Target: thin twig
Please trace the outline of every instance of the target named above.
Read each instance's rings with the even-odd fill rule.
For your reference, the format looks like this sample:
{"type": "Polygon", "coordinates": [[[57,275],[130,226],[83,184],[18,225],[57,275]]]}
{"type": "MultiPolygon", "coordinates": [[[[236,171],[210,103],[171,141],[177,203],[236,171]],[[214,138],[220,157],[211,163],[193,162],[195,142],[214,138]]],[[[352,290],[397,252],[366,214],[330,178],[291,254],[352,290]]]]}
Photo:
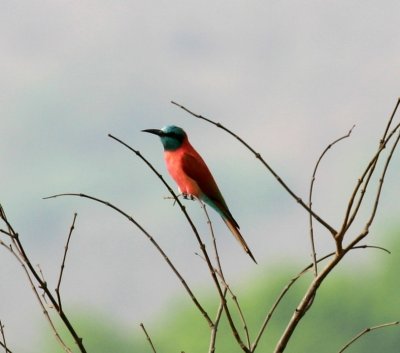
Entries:
{"type": "Polygon", "coordinates": [[[386,147],[388,143],[399,128],[400,124],[394,127],[389,134],[389,129],[394,117],[397,112],[399,106],[400,98],[396,104],[392,113],[386,126],[385,131],[379,143],[379,147],[377,151],[371,160],[368,164],[362,175],[358,180],[356,185],[350,198],[348,204],[343,221],[342,227],[338,233],[337,237],[341,240],[343,238],[344,234],[350,227],[359,211],[361,205],[364,197],[366,193],[369,183],[381,153],[386,147]],[[355,205],[354,204],[357,195],[360,190],[360,195],[355,205]],[[363,184],[364,185],[361,190],[360,189],[363,184]]]}
{"type": "MultiPolygon", "coordinates": [[[[236,295],[235,295],[226,281],[222,268],[217,245],[216,238],[213,229],[212,223],[205,205],[199,198],[198,200],[205,213],[207,220],[207,222],[210,228],[210,232],[212,237],[214,251],[216,259],[217,265],[217,269],[215,269],[216,272],[221,279],[224,286],[224,299],[227,290],[230,292],[232,299],[236,306],[241,320],[246,337],[247,342],[247,346],[250,347],[250,338],[247,323],[240,305],[236,295]]],[[[212,347],[211,351],[215,351],[215,343],[217,327],[216,326],[219,322],[214,322],[214,326],[211,338],[215,340],[213,346],[210,341],[210,347],[212,347]]]]}
{"type": "Polygon", "coordinates": [[[150,346],[151,346],[153,353],[157,353],[157,352],[149,335],[145,328],[143,323],[140,323],[140,327],[141,327],[146,337],[147,341],[148,341],[150,346]]]}
{"type": "MultiPolygon", "coordinates": [[[[343,258],[353,246],[366,237],[369,232],[369,229],[375,217],[385,176],[392,156],[396,148],[400,138],[399,134],[386,161],[380,180],[372,212],[370,217],[361,233],[344,249],[342,245],[344,236],[350,224],[348,221],[354,199],[359,187],[363,181],[359,181],[355,189],[348,205],[344,222],[341,229],[335,236],[336,252],[334,257],[325,267],[313,280],[307,289],[305,294],[297,307],[276,346],[274,352],[277,353],[282,353],[285,349],[292,335],[300,321],[309,309],[321,284],[325,279],[343,258]]],[[[400,123],[386,136],[386,132],[390,128],[386,128],[384,137],[377,152],[364,173],[362,179],[368,174],[363,190],[365,192],[367,186],[375,169],[380,154],[396,131],[400,128],[400,123]]],[[[360,199],[355,211],[353,212],[354,218],[363,199],[364,193],[362,192],[360,199]]],[[[397,103],[393,115],[395,114],[399,104],[397,103]]],[[[392,117],[388,124],[391,124],[392,117]]]]}
{"type": "Polygon", "coordinates": [[[75,227],[75,222],[77,217],[77,213],[74,213],[74,215],[72,223],[69,232],[64,250],[64,253],[61,266],[58,280],[56,289],[55,290],[57,297],[59,309],[62,310],[62,305],[60,292],[60,288],[62,280],[63,273],[64,271],[66,258],[68,250],[70,239],[73,231],[75,227]]]}
{"type": "MultiPolygon", "coordinates": [[[[46,298],[46,292],[44,291],[42,291],[42,295],[43,301],[48,307],[54,309],[51,304],[49,304],[46,298]]],[[[40,276],[43,282],[46,282],[43,272],[41,268],[40,264],[35,265],[37,266],[39,273],[40,276]]]]}
{"type": "MultiPolygon", "coordinates": [[[[336,144],[342,140],[348,138],[351,134],[355,126],[354,124],[350,130],[349,130],[347,134],[335,140],[326,147],[320,156],[317,161],[312,175],[309,192],[309,200],[308,205],[311,211],[312,209],[312,202],[313,190],[317,171],[321,161],[327,152],[336,144]]],[[[312,258],[314,266],[314,276],[316,277],[318,274],[317,261],[315,247],[314,239],[313,218],[311,213],[309,213],[310,235],[310,239],[312,255],[312,258]]]]}
{"type": "Polygon", "coordinates": [[[0,322],[0,331],[2,339],[2,343],[0,340],[0,344],[4,349],[5,353],[10,353],[12,352],[8,349],[5,336],[4,325],[3,326],[1,319],[0,322]]]}
{"type": "MultiPolygon", "coordinates": [[[[216,317],[214,320],[214,323],[211,329],[209,348],[209,353],[214,353],[216,349],[216,341],[218,328],[224,307],[222,299],[221,299],[217,310],[216,317]]],[[[212,223],[207,211],[206,206],[199,198],[198,200],[205,214],[207,219],[207,223],[209,227],[213,245],[214,252],[218,268],[223,276],[222,268],[219,255],[218,250],[216,239],[214,232],[212,223]]],[[[224,300],[226,297],[227,289],[225,286],[223,293],[224,300]]]]}
{"type": "Polygon", "coordinates": [[[364,233],[364,231],[360,236],[347,247],[343,249],[339,252],[336,251],[333,258],[318,275],[318,276],[313,279],[306,292],[299,304],[295,310],[284,332],[278,342],[275,348],[274,353],[282,353],[285,349],[288,342],[298,324],[302,318],[306,313],[310,307],[310,303],[313,301],[320,286],[324,280],[329,274],[349,251],[355,248],[355,244],[356,244],[365,237],[368,232],[364,233]]]}
{"type": "MultiPolygon", "coordinates": [[[[311,263],[303,269],[295,276],[288,283],[283,289],[273,304],[271,308],[267,314],[261,327],[251,347],[251,352],[255,352],[255,351],[262,336],[275,311],[283,298],[296,281],[311,269],[314,265],[311,263]]],[[[370,245],[360,245],[352,248],[351,250],[362,249],[366,249],[368,248],[381,250],[389,254],[390,254],[390,251],[382,247],[370,245]]],[[[335,251],[324,256],[317,260],[317,264],[335,255],[335,251]]]]}
{"type": "MultiPolygon", "coordinates": [[[[216,343],[217,333],[220,321],[222,315],[223,309],[224,308],[222,300],[220,300],[215,319],[214,320],[214,324],[211,330],[210,340],[209,349],[208,353],[215,353],[216,347],[216,343]]],[[[224,288],[223,294],[225,299],[227,291],[227,288],[224,288]]]]}
{"type": "MultiPolygon", "coordinates": [[[[378,204],[380,194],[384,179],[385,174],[393,152],[399,140],[400,136],[397,139],[387,160],[380,182],[374,208],[371,216],[364,229],[361,233],[355,240],[351,242],[349,246],[344,249],[338,248],[333,259],[314,279],[307,290],[299,305],[296,309],[277,345],[274,352],[279,353],[283,352],[290,338],[301,319],[303,317],[310,307],[310,303],[314,298],[318,289],[323,281],[342,259],[352,247],[364,238],[369,232],[369,228],[373,221],[378,204]]],[[[341,247],[341,239],[337,239],[340,244],[341,247]]]]}
{"type": "Polygon", "coordinates": [[[352,241],[350,243],[347,248],[351,248],[358,243],[368,235],[370,226],[373,222],[374,218],[375,218],[379,203],[385,177],[392,157],[397,146],[400,140],[400,129],[398,135],[393,145],[387,158],[380,178],[379,177],[379,182],[373,206],[370,217],[366,223],[362,232],[352,241]]]}
{"type": "Polygon", "coordinates": [[[46,281],[43,281],[40,274],[36,271],[27,255],[23,246],[20,240],[19,235],[13,228],[7,218],[4,210],[0,204],[0,218],[7,224],[8,231],[11,235],[11,240],[18,254],[15,251],[11,246],[9,248],[6,246],[14,255],[16,259],[20,262],[31,284],[32,288],[42,307],[43,311],[49,322],[55,334],[57,339],[64,349],[69,352],[71,350],[64,344],[62,344],[61,338],[55,328],[42,302],[34,284],[33,279],[37,282],[39,288],[43,290],[58,314],[63,323],[73,338],[81,353],[86,353],[86,349],[83,343],[83,341],[74,328],[63,310],[59,310],[56,299],[48,288],[46,281]]]}
{"type": "Polygon", "coordinates": [[[43,301],[42,300],[37,288],[36,287],[25,263],[15,251],[13,247],[10,245],[7,246],[4,242],[0,241],[0,245],[6,248],[16,259],[20,264],[24,271],[27,277],[30,284],[32,290],[42,309],[42,311],[49,324],[54,335],[56,339],[62,348],[68,353],[72,353],[72,351],[66,344],[61,337],[56,328],[43,301]]]}
{"type": "MultiPolygon", "coordinates": [[[[243,310],[242,310],[236,295],[233,292],[223,276],[217,268],[214,268],[214,272],[217,274],[221,281],[224,287],[224,294],[227,289],[231,295],[231,297],[236,307],[245,332],[247,343],[250,348],[250,338],[246,321],[244,315],[243,310]]],[[[204,257],[200,254],[198,253],[194,253],[204,261],[206,261],[204,257]]]]}
{"type": "Polygon", "coordinates": [[[248,347],[252,346],[251,345],[249,332],[246,320],[242,309],[237,297],[233,292],[228,284],[225,280],[225,278],[221,276],[221,278],[225,288],[228,290],[231,295],[231,297],[237,309],[240,319],[242,323],[245,334],[248,347]]]}
{"type": "Polygon", "coordinates": [[[209,325],[212,326],[213,324],[208,314],[205,310],[201,305],[192,291],[188,285],[185,280],[176,268],[161,247],[153,237],[132,217],[116,206],[107,201],[102,200],[98,198],[88,195],[80,193],[66,193],[49,196],[44,198],[47,199],[55,198],[65,196],[73,196],[80,197],[92,200],[102,204],[114,210],[125,217],[139,229],[147,238],[158,251],[162,256],[174,273],[178,278],[191,298],[195,305],[203,315],[209,325]]]}
{"type": "Polygon", "coordinates": [[[312,210],[309,207],[300,197],[295,194],[292,190],[283,180],[272,168],[262,157],[260,153],[256,152],[251,146],[240,137],[224,126],[218,122],[214,122],[213,120],[206,118],[189,110],[189,109],[178,103],[171,101],[171,103],[177,106],[188,113],[197,118],[208,122],[225,131],[235,138],[254,154],[257,159],[264,165],[287,192],[305,209],[321,224],[331,232],[334,235],[338,232],[317,214],[312,210]]]}
{"type": "Polygon", "coordinates": [[[212,240],[215,257],[217,265],[217,267],[222,277],[224,277],[222,268],[219,254],[215,235],[213,228],[213,226],[206,207],[206,204],[202,202],[203,201],[197,198],[196,198],[200,204],[200,205],[204,212],[207,220],[207,223],[210,229],[210,232],[212,240]]]}
{"type": "Polygon", "coordinates": [[[383,328],[393,326],[399,325],[400,323],[400,321],[394,321],[396,322],[392,322],[379,325],[370,327],[365,329],[359,333],[354,337],[342,348],[340,350],[338,353],[342,353],[343,352],[356,341],[364,335],[372,331],[383,328]]]}
{"type": "Polygon", "coordinates": [[[277,344],[274,350],[274,353],[283,353],[291,337],[300,321],[311,307],[310,304],[313,301],[320,286],[324,280],[331,272],[341,260],[347,251],[343,251],[339,253],[336,252],[332,260],[319,272],[317,277],[314,277],[313,281],[310,284],[299,304],[296,308],[277,344]]]}
{"type": "Polygon", "coordinates": [[[12,237],[12,234],[2,229],[0,229],[0,233],[6,234],[7,236],[12,237]]]}
{"type": "Polygon", "coordinates": [[[0,345],[3,349],[4,347],[5,352],[8,353],[12,353],[12,351],[8,348],[1,342],[0,341],[0,345]]]}
{"type": "Polygon", "coordinates": [[[185,207],[180,201],[177,196],[169,185],[162,176],[146,158],[139,151],[134,149],[124,142],[110,134],[108,136],[121,144],[137,155],[153,172],[157,176],[167,189],[174,198],[179,206],[186,219],[190,225],[204,257],[206,261],[207,265],[213,281],[217,290],[219,296],[223,304],[226,315],[232,332],[237,342],[241,348],[244,352],[249,353],[249,349],[244,343],[237,330],[233,320],[227,304],[224,295],[213,266],[206,249],[205,245],[202,240],[192,220],[188,214],[185,207]]]}
{"type": "Polygon", "coordinates": [[[396,114],[398,108],[400,104],[400,99],[399,97],[395,106],[389,119],[388,123],[386,127],[382,138],[382,142],[380,143],[383,143],[383,139],[384,141],[387,135],[393,120],[396,114]]]}
{"type": "MultiPolygon", "coordinates": [[[[224,285],[223,297],[225,298],[228,290],[231,294],[233,299],[238,309],[243,325],[246,336],[248,347],[250,347],[250,340],[246,322],[237,299],[232,292],[230,288],[226,283],[219,255],[216,239],[211,220],[208,213],[206,206],[200,199],[197,199],[204,211],[205,215],[207,219],[207,223],[209,226],[212,239],[215,257],[216,258],[217,268],[215,271],[221,279],[224,285]]],[[[209,349],[209,353],[214,353],[216,349],[216,344],[217,332],[220,321],[221,315],[223,311],[223,303],[221,299],[219,306],[217,310],[216,318],[214,321],[214,326],[212,327],[210,339],[209,349]]],[[[201,259],[205,260],[204,258],[201,259]]]]}

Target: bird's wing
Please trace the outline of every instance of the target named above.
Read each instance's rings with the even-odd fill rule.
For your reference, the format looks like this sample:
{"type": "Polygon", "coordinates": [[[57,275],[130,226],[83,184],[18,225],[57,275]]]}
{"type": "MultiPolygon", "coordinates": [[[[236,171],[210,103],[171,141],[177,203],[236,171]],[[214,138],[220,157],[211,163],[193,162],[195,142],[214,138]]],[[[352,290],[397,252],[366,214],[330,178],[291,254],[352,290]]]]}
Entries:
{"type": "Polygon", "coordinates": [[[232,216],[224,199],[212,175],[204,161],[198,153],[195,157],[189,153],[185,153],[182,158],[182,168],[186,175],[197,182],[198,185],[201,190],[210,201],[216,205],[217,211],[222,212],[221,216],[231,220],[238,229],[239,226],[232,216]]]}

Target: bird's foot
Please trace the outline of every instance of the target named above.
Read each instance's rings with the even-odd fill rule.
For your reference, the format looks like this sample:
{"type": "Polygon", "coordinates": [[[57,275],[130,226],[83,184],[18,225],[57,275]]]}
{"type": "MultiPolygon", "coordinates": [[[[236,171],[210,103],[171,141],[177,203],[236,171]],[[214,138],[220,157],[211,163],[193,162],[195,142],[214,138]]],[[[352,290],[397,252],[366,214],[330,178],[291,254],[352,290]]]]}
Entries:
{"type": "Polygon", "coordinates": [[[180,194],[182,195],[184,199],[189,200],[190,200],[194,201],[195,199],[193,195],[185,193],[180,194]]]}
{"type": "MultiPolygon", "coordinates": [[[[194,196],[186,193],[183,193],[176,195],[177,198],[182,197],[186,200],[195,200],[194,196]]],[[[170,200],[170,199],[174,200],[173,205],[173,207],[176,203],[176,201],[175,197],[171,196],[165,196],[164,199],[166,199],[170,200]]]]}

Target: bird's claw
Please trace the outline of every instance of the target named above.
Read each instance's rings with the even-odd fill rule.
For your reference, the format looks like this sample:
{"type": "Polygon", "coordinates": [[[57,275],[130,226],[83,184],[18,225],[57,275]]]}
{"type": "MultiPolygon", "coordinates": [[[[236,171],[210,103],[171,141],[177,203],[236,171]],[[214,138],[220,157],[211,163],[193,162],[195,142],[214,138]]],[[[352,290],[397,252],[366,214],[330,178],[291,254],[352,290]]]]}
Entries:
{"type": "Polygon", "coordinates": [[[190,200],[194,201],[195,199],[193,195],[185,193],[180,194],[182,195],[184,199],[189,200],[190,200]]]}
{"type": "MultiPolygon", "coordinates": [[[[190,200],[194,201],[195,199],[193,195],[185,193],[182,193],[175,196],[178,198],[182,196],[185,200],[190,200]]],[[[166,196],[163,198],[168,200],[172,199],[174,200],[173,205],[173,207],[176,203],[176,198],[172,196],[166,196]]]]}

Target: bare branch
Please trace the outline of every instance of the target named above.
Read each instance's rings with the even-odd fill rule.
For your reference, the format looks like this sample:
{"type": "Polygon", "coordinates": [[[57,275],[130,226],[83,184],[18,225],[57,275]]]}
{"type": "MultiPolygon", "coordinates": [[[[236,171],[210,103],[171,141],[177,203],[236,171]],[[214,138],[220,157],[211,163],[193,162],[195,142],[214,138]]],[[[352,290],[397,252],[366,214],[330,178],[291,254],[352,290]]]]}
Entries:
{"type": "Polygon", "coordinates": [[[389,154],[387,158],[380,178],[379,179],[379,185],[377,190],[375,199],[370,218],[369,219],[366,225],[366,228],[370,228],[369,227],[372,223],[376,215],[376,213],[380,199],[382,191],[383,185],[387,171],[395,150],[400,140],[400,129],[398,135],[394,142],[389,154]]]}
{"type": "Polygon", "coordinates": [[[4,325],[3,326],[1,319],[0,321],[0,332],[2,339],[2,341],[0,341],[0,346],[4,348],[5,353],[13,353],[8,349],[5,336],[4,325]]]}
{"type": "MultiPolygon", "coordinates": [[[[216,316],[214,323],[211,329],[210,341],[209,346],[209,353],[214,353],[216,349],[216,341],[218,328],[222,314],[224,306],[222,298],[220,301],[217,311],[216,316]]],[[[214,252],[218,268],[222,275],[222,268],[219,256],[218,249],[212,223],[207,211],[206,206],[200,199],[197,199],[203,209],[207,219],[207,223],[209,226],[213,244],[214,252]]],[[[223,293],[224,301],[226,297],[227,289],[225,286],[223,293]]]]}
{"type": "Polygon", "coordinates": [[[2,229],[0,229],[0,233],[2,233],[10,237],[12,237],[12,234],[2,229]]]}
{"type": "MultiPolygon", "coordinates": [[[[239,317],[242,323],[245,333],[248,346],[250,347],[250,339],[248,329],[244,315],[236,295],[233,292],[223,276],[217,268],[213,269],[220,279],[224,287],[224,298],[227,291],[231,294],[232,301],[233,301],[237,309],[239,317]]],[[[204,257],[200,254],[198,253],[194,253],[204,261],[206,261],[204,257]]],[[[212,331],[212,335],[213,337],[213,333],[212,331]]]]}
{"type": "Polygon", "coordinates": [[[15,258],[20,264],[27,277],[30,284],[32,290],[42,309],[42,311],[49,324],[54,335],[56,339],[65,352],[72,353],[71,349],[68,347],[61,337],[56,328],[49,314],[45,304],[42,300],[34,283],[30,273],[25,263],[15,251],[11,245],[7,246],[4,242],[0,241],[0,245],[6,248],[15,258]]]}
{"type": "MultiPolygon", "coordinates": [[[[348,138],[351,134],[355,126],[354,124],[350,130],[349,130],[347,134],[335,140],[326,147],[318,159],[313,172],[310,185],[308,205],[311,211],[312,208],[312,203],[313,189],[315,181],[317,171],[320,163],[327,152],[336,144],[342,140],[348,138]]],[[[314,241],[313,218],[310,212],[309,214],[310,234],[311,249],[312,251],[312,256],[314,267],[314,276],[318,275],[317,261],[314,241]]]]}
{"type": "Polygon", "coordinates": [[[392,326],[395,326],[400,324],[400,321],[394,321],[396,322],[392,322],[379,325],[370,327],[365,329],[359,333],[354,337],[342,348],[340,350],[338,353],[342,353],[343,352],[356,341],[364,335],[370,332],[375,330],[384,328],[392,326]]]}
{"type": "Polygon", "coordinates": [[[400,124],[395,126],[389,134],[389,129],[395,115],[399,106],[400,98],[396,104],[387,124],[385,131],[381,140],[380,141],[378,150],[368,164],[362,175],[358,180],[356,185],[350,198],[348,204],[345,214],[342,226],[338,233],[337,238],[342,239],[345,233],[350,227],[359,211],[361,205],[367,190],[370,181],[380,156],[382,152],[386,147],[389,142],[396,132],[400,127],[400,124]],[[354,203],[359,191],[360,193],[358,200],[354,207],[354,203]]]}
{"type": "MultiPolygon", "coordinates": [[[[308,288],[299,304],[295,310],[285,330],[277,344],[275,348],[274,353],[282,353],[295,329],[302,318],[310,308],[310,304],[314,299],[319,288],[323,281],[349,251],[356,248],[365,248],[370,246],[351,247],[349,246],[341,251],[340,253],[336,252],[333,254],[333,258],[318,275],[318,276],[314,278],[308,288]]],[[[378,247],[373,247],[382,250],[386,251],[388,250],[378,247]]]]}
{"type": "MultiPolygon", "coordinates": [[[[296,281],[311,269],[315,265],[312,263],[302,269],[296,276],[295,275],[283,289],[273,304],[271,308],[267,314],[261,327],[251,347],[251,352],[255,352],[255,351],[262,336],[275,311],[286,294],[296,281]]],[[[351,250],[362,249],[366,249],[368,248],[381,250],[389,254],[390,254],[390,251],[384,248],[378,246],[368,245],[360,245],[352,248],[351,250]]],[[[335,255],[335,251],[324,256],[317,260],[317,264],[335,255]]]]}
{"type": "Polygon", "coordinates": [[[327,229],[329,230],[332,235],[336,235],[337,231],[312,210],[309,207],[301,198],[294,193],[291,189],[283,180],[272,168],[261,156],[261,154],[257,152],[247,143],[243,139],[221,124],[213,121],[200,115],[196,114],[185,107],[173,101],[170,102],[175,105],[197,118],[205,121],[212,124],[221,129],[225,131],[235,138],[249,150],[253,153],[256,158],[264,165],[287,192],[308,212],[321,224],[327,229]]]}
{"type": "Polygon", "coordinates": [[[237,309],[240,319],[242,323],[244,332],[245,332],[246,340],[248,347],[252,346],[251,345],[249,332],[247,323],[242,309],[237,297],[233,292],[227,282],[226,282],[224,277],[221,277],[225,288],[228,290],[231,295],[231,297],[237,309]]]}
{"type": "Polygon", "coordinates": [[[33,291],[38,300],[49,323],[57,339],[66,352],[70,352],[70,350],[63,342],[56,329],[55,328],[42,300],[41,300],[34,283],[34,279],[37,283],[39,288],[43,290],[50,301],[52,306],[56,309],[60,318],[73,338],[81,353],[86,353],[82,338],[77,333],[75,329],[72,325],[64,311],[59,309],[56,299],[48,288],[46,282],[42,279],[40,274],[36,271],[27,255],[18,235],[13,228],[7,218],[4,210],[0,204],[0,217],[6,224],[8,228],[8,231],[11,235],[11,241],[16,250],[11,246],[6,246],[2,241],[0,244],[10,251],[18,261],[19,261],[25,272],[31,285],[33,291]]]}
{"type": "Polygon", "coordinates": [[[205,203],[201,202],[203,201],[199,199],[197,199],[200,204],[200,205],[204,212],[207,220],[207,224],[209,225],[213,246],[217,267],[219,271],[223,279],[224,277],[220,259],[217,245],[216,238],[214,233],[213,226],[206,207],[205,203]]]}
{"type": "Polygon", "coordinates": [[[61,266],[60,267],[60,271],[57,286],[55,290],[57,297],[59,309],[62,310],[62,305],[61,301],[60,288],[62,280],[63,273],[65,265],[66,258],[68,250],[70,239],[73,231],[75,227],[75,222],[77,217],[77,213],[74,213],[74,216],[67,239],[61,266]]]}
{"type": "Polygon", "coordinates": [[[173,264],[169,258],[154,238],[132,217],[116,206],[107,201],[102,200],[98,198],[88,195],[80,193],[64,193],[43,198],[48,199],[65,196],[75,196],[89,199],[95,201],[104,205],[114,210],[125,217],[139,229],[147,238],[158,251],[162,256],[174,273],[178,278],[191,298],[195,305],[199,310],[202,314],[208,323],[210,327],[214,324],[207,313],[201,305],[186,282],[185,280],[173,264]]]}
{"type": "MultiPolygon", "coordinates": [[[[380,144],[378,151],[372,159],[353,192],[349,202],[343,224],[339,232],[335,235],[336,247],[336,252],[333,258],[325,267],[314,279],[311,283],[301,301],[292,316],[284,332],[275,348],[275,353],[279,353],[283,352],[290,338],[301,319],[309,309],[316,294],[322,282],[343,258],[352,247],[365,238],[374,219],[378,205],[384,180],[389,163],[400,138],[400,134],[394,143],[385,164],[380,180],[372,212],[370,217],[361,233],[344,249],[342,247],[342,242],[345,234],[352,221],[355,219],[371,177],[374,172],[378,160],[381,153],[397,130],[400,128],[400,123],[389,132],[389,127],[386,128],[384,136],[380,144]],[[365,179],[364,185],[357,205],[351,216],[350,215],[355,197],[360,186],[365,179]]],[[[399,102],[398,101],[392,116],[395,116],[399,102]]],[[[390,118],[388,125],[390,125],[393,118],[390,118]]]]}
{"type": "Polygon", "coordinates": [[[140,327],[141,327],[146,337],[147,341],[148,341],[150,346],[151,346],[153,353],[157,353],[157,352],[150,337],[145,328],[143,323],[140,323],[140,327]]]}
{"type": "Polygon", "coordinates": [[[400,98],[398,98],[397,102],[393,110],[388,122],[382,138],[381,144],[383,144],[384,139],[385,140],[391,125],[394,118],[396,114],[398,108],[400,104],[400,98]]]}
{"type": "MultiPolygon", "coordinates": [[[[49,308],[54,309],[55,309],[51,304],[50,302],[49,304],[46,298],[46,293],[43,289],[42,293],[42,297],[43,301],[49,308]]],[[[38,268],[39,274],[44,284],[46,281],[42,270],[40,264],[37,264],[36,267],[38,268]]]]}
{"type": "Polygon", "coordinates": [[[362,232],[349,244],[348,248],[352,247],[366,237],[369,232],[369,229],[374,220],[379,203],[383,185],[388,168],[394,152],[400,140],[400,129],[398,135],[394,143],[386,160],[379,182],[373,206],[370,217],[366,223],[362,232]]]}
{"type": "Polygon", "coordinates": [[[313,301],[320,286],[323,281],[336,266],[341,260],[345,254],[345,250],[340,253],[335,253],[333,258],[318,275],[319,276],[315,277],[309,286],[299,304],[295,310],[290,320],[277,344],[275,348],[274,353],[281,353],[285,350],[286,346],[290,339],[293,333],[300,321],[309,309],[312,301],[313,301]]]}
{"type": "Polygon", "coordinates": [[[4,343],[0,342],[0,346],[4,349],[6,353],[12,353],[12,351],[7,347],[6,347],[4,343]]]}
{"type": "MultiPolygon", "coordinates": [[[[224,306],[223,307],[223,302],[221,299],[217,310],[216,317],[214,320],[214,324],[212,328],[211,329],[211,333],[210,340],[209,349],[208,353],[215,353],[216,348],[216,340],[218,328],[222,314],[224,306]]],[[[224,288],[223,294],[225,299],[227,291],[227,288],[224,288]]]]}
{"type": "MultiPolygon", "coordinates": [[[[247,342],[247,346],[250,347],[250,338],[247,324],[242,310],[236,295],[235,295],[226,281],[222,268],[217,246],[216,239],[213,229],[212,223],[210,218],[205,204],[199,199],[197,199],[204,211],[209,226],[212,239],[213,243],[213,246],[217,264],[217,269],[214,270],[220,278],[224,286],[224,297],[225,299],[226,292],[229,291],[237,309],[241,320],[246,337],[247,342]]],[[[211,353],[215,351],[215,341],[216,337],[217,327],[219,323],[219,318],[218,321],[214,321],[214,326],[211,334],[210,349],[211,353]]],[[[218,311],[220,310],[222,303],[221,304],[218,311]]]]}

